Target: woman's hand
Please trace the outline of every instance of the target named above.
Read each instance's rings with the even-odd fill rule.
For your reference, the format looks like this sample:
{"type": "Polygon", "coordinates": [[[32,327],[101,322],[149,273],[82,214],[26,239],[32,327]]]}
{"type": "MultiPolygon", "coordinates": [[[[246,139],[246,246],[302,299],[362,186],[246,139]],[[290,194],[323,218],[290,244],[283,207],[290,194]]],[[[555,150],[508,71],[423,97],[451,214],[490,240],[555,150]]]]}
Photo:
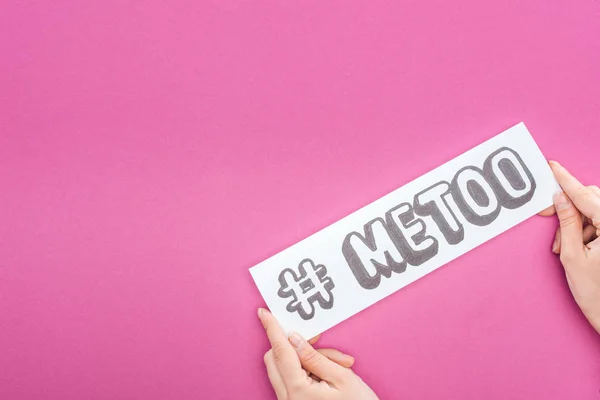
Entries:
{"type": "Polygon", "coordinates": [[[352,358],[332,349],[315,350],[310,343],[302,338],[297,334],[292,334],[288,339],[271,313],[264,309],[259,309],[258,314],[271,344],[271,349],[265,354],[264,359],[269,379],[275,391],[278,400],[354,400],[374,400],[378,399],[374,392],[349,368],[355,362],[352,358]]]}
{"type": "Polygon", "coordinates": [[[541,213],[543,215],[551,215],[556,211],[560,224],[552,248],[553,253],[560,254],[560,259],[565,270],[567,281],[573,296],[575,300],[590,323],[599,334],[600,332],[600,238],[600,189],[595,186],[584,186],[563,167],[557,163],[551,160],[550,165],[557,180],[564,192],[557,193],[554,197],[554,207],[541,213]]]}

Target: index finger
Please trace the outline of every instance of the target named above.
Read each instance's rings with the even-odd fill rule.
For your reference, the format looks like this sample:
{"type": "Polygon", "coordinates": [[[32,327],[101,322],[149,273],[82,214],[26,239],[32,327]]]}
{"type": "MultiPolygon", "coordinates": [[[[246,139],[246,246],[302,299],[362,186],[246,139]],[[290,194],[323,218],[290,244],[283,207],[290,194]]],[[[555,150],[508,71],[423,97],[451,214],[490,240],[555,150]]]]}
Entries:
{"type": "Polygon", "coordinates": [[[272,314],[267,310],[260,308],[258,314],[271,344],[273,356],[274,360],[286,386],[299,381],[302,377],[307,375],[303,371],[300,361],[293,347],[289,342],[287,337],[272,314]]]}
{"type": "Polygon", "coordinates": [[[563,167],[558,163],[554,161],[550,161],[550,165],[557,181],[568,196],[572,200],[574,204],[581,213],[592,220],[592,222],[597,228],[600,224],[600,198],[589,188],[582,184],[563,167]]]}
{"type": "Polygon", "coordinates": [[[555,206],[553,205],[551,206],[550,206],[538,213],[538,215],[546,217],[549,216],[556,214],[555,206]]]}

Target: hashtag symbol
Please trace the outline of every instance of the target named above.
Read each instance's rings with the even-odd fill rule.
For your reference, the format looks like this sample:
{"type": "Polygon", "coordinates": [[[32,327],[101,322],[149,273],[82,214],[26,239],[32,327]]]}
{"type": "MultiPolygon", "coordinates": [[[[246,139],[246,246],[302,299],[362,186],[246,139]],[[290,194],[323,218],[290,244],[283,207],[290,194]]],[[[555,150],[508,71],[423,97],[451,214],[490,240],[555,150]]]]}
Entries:
{"type": "Polygon", "coordinates": [[[297,312],[302,319],[309,320],[313,318],[315,314],[315,302],[323,309],[332,309],[334,301],[332,290],[335,286],[333,280],[327,276],[327,270],[325,266],[321,264],[315,265],[313,261],[309,259],[302,260],[298,267],[298,274],[293,270],[288,268],[283,270],[279,276],[280,288],[277,295],[282,298],[292,298],[286,307],[287,311],[291,313],[297,312]]]}

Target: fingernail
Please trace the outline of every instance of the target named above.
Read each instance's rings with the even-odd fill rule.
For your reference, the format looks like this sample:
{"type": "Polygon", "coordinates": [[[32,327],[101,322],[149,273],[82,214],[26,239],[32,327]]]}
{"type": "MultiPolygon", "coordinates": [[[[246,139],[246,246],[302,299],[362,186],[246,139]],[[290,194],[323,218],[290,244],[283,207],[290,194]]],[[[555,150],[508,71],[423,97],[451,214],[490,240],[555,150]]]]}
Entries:
{"type": "Polygon", "coordinates": [[[561,211],[569,208],[570,207],[570,203],[564,192],[557,192],[554,196],[553,200],[557,211],[561,211]]]}
{"type": "Polygon", "coordinates": [[[552,166],[561,167],[561,166],[557,161],[551,160],[550,159],[549,164],[552,166]]]}
{"type": "Polygon", "coordinates": [[[304,345],[305,341],[300,335],[296,333],[292,333],[289,339],[291,343],[294,347],[298,349],[302,347],[304,345]]]}
{"type": "Polygon", "coordinates": [[[262,319],[264,311],[266,311],[262,308],[258,308],[258,316],[261,320],[262,319]]]}
{"type": "Polygon", "coordinates": [[[556,237],[552,245],[552,252],[556,253],[557,247],[557,240],[556,237]]]}

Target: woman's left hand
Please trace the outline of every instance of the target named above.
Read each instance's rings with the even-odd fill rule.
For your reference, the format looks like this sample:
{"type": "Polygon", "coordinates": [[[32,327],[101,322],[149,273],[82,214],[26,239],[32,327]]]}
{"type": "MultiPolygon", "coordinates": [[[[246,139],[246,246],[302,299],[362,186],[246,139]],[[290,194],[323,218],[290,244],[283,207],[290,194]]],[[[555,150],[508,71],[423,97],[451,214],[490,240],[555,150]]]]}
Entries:
{"type": "Polygon", "coordinates": [[[275,391],[278,400],[378,400],[375,394],[349,367],[355,362],[352,358],[332,349],[322,350],[315,350],[310,343],[297,334],[292,334],[288,339],[271,313],[264,309],[259,309],[258,314],[271,344],[271,349],[265,354],[264,359],[270,381],[275,391]]]}

